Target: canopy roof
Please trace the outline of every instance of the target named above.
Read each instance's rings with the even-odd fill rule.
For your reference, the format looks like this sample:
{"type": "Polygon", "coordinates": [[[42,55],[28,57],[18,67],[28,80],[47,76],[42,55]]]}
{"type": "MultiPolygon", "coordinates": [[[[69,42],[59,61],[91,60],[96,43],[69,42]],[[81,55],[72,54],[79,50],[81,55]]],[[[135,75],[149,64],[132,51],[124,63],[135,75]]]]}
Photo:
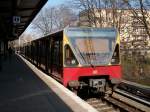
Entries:
{"type": "Polygon", "coordinates": [[[47,1],[48,0],[0,0],[0,31],[0,40],[13,40],[18,38],[18,36],[20,36],[28,26],[36,15],[47,1]]]}

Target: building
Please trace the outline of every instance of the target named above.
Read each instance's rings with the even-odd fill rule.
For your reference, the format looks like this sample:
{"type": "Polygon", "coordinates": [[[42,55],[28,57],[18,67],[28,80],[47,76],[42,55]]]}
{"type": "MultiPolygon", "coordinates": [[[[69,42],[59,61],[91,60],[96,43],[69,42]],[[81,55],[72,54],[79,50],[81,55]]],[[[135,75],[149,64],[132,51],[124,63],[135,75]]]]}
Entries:
{"type": "MultiPolygon", "coordinates": [[[[92,9],[90,10],[85,10],[80,12],[79,17],[79,26],[83,26],[102,27],[116,27],[118,30],[120,34],[121,40],[121,50],[123,51],[122,54],[127,53],[131,53],[132,55],[133,51],[139,53],[139,52],[142,54],[149,52],[150,52],[150,37],[147,33],[144,25],[140,20],[144,19],[141,17],[143,17],[140,11],[141,10],[136,9],[133,13],[133,10],[125,9],[103,9],[92,9]]],[[[150,31],[150,19],[149,17],[148,19],[148,14],[150,18],[150,12],[150,11],[147,11],[147,17],[145,14],[146,22],[147,22],[149,31],[150,31]]]]}

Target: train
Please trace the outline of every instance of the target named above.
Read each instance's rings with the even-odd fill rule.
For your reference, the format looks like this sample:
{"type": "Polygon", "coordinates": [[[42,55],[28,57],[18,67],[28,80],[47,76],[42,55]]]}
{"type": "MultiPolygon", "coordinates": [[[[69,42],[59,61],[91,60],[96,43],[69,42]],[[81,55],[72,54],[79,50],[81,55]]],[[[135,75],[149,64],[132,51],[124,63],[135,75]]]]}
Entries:
{"type": "Polygon", "coordinates": [[[50,34],[46,36],[32,41],[23,45],[20,49],[20,54],[47,74],[62,84],[66,87],[74,91],[78,91],[84,88],[94,91],[99,92],[106,92],[108,87],[110,89],[114,85],[119,83],[122,77],[120,57],[120,38],[116,28],[104,28],[82,27],[67,27],[61,30],[50,34]]]}

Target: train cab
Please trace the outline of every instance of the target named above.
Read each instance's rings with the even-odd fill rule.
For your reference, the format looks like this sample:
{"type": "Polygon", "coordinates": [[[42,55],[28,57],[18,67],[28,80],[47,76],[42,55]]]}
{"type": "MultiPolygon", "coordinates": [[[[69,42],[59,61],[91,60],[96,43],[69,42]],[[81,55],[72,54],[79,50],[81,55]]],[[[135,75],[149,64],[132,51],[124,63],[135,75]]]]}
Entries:
{"type": "Polygon", "coordinates": [[[68,28],[64,30],[63,45],[63,49],[64,53],[63,57],[64,63],[63,61],[64,66],[63,71],[63,82],[65,86],[78,87],[80,87],[87,86],[91,88],[95,88],[99,90],[104,90],[105,87],[107,83],[111,85],[111,84],[115,84],[118,83],[121,78],[120,54],[119,51],[120,39],[118,35],[117,30],[113,28],[68,28]]]}

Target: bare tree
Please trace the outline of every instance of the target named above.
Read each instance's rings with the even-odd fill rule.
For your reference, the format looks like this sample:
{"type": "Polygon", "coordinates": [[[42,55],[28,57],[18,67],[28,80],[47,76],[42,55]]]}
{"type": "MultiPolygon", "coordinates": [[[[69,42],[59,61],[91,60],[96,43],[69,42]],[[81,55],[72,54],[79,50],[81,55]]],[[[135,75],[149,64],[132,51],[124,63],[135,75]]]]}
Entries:
{"type": "Polygon", "coordinates": [[[122,45],[126,50],[129,49],[138,48],[142,49],[147,47],[148,41],[147,42],[148,38],[146,37],[150,37],[150,13],[148,13],[150,2],[149,0],[136,0],[138,1],[132,0],[73,0],[73,3],[76,7],[81,9],[82,10],[79,16],[80,22],[81,20],[80,25],[86,26],[103,27],[113,27],[117,28],[121,37],[122,45]],[[142,35],[142,32],[144,32],[148,35],[147,36],[143,33],[142,35]],[[141,24],[139,27],[139,23],[141,24]],[[142,24],[142,28],[141,26],[142,24]],[[139,39],[139,43],[138,41],[139,39]]]}
{"type": "Polygon", "coordinates": [[[79,16],[87,15],[86,16],[88,17],[86,18],[89,24],[89,26],[102,27],[114,27],[118,28],[119,33],[120,31],[121,25],[121,21],[123,12],[122,10],[118,11],[118,6],[124,5],[122,1],[116,0],[73,0],[74,7],[75,5],[76,7],[81,9],[82,10],[79,16]],[[111,18],[109,14],[111,13],[111,18]]]}
{"type": "Polygon", "coordinates": [[[75,20],[77,19],[77,17],[73,11],[72,9],[65,5],[62,5],[60,6],[55,9],[53,19],[54,17],[54,25],[56,28],[57,29],[61,29],[69,25],[75,20]]]}
{"type": "Polygon", "coordinates": [[[132,23],[130,27],[132,27],[132,31],[131,33],[132,37],[132,41],[131,38],[129,39],[130,41],[126,41],[126,45],[128,42],[128,47],[130,50],[132,46],[133,53],[132,51],[133,56],[138,55],[137,57],[139,57],[139,55],[142,55],[138,52],[145,52],[146,54],[147,49],[150,49],[150,46],[148,45],[150,38],[150,14],[149,10],[150,2],[149,0],[136,0],[136,3],[135,0],[123,0],[124,2],[127,6],[132,15],[132,23]]]}
{"type": "Polygon", "coordinates": [[[83,10],[80,14],[86,15],[88,17],[86,18],[89,23],[89,26],[95,25],[93,26],[98,27],[97,25],[100,24],[98,25],[102,26],[102,18],[101,14],[102,16],[101,12],[101,8],[100,8],[102,4],[101,5],[101,0],[73,0],[73,5],[74,3],[75,7],[80,8],[82,10],[83,10]]]}
{"type": "Polygon", "coordinates": [[[148,0],[137,0],[136,3],[137,6],[133,7],[132,4],[132,2],[136,2],[132,0],[123,0],[127,5],[128,7],[131,11],[134,16],[134,18],[138,20],[142,25],[143,23],[143,25],[145,28],[146,32],[150,39],[150,26],[149,28],[150,24],[150,14],[148,12],[150,4],[150,1],[148,0]]]}
{"type": "Polygon", "coordinates": [[[45,8],[47,9],[43,9],[38,15],[35,19],[32,24],[33,29],[37,30],[37,32],[41,32],[43,34],[41,35],[46,35],[52,31],[53,25],[53,14],[54,8],[45,8]]]}
{"type": "Polygon", "coordinates": [[[42,10],[33,22],[32,25],[33,29],[34,29],[41,32],[43,34],[41,35],[46,35],[54,31],[59,30],[65,27],[70,24],[71,24],[72,21],[77,18],[75,14],[70,8],[63,4],[59,5],[61,6],[53,7],[49,7],[42,10]]]}

